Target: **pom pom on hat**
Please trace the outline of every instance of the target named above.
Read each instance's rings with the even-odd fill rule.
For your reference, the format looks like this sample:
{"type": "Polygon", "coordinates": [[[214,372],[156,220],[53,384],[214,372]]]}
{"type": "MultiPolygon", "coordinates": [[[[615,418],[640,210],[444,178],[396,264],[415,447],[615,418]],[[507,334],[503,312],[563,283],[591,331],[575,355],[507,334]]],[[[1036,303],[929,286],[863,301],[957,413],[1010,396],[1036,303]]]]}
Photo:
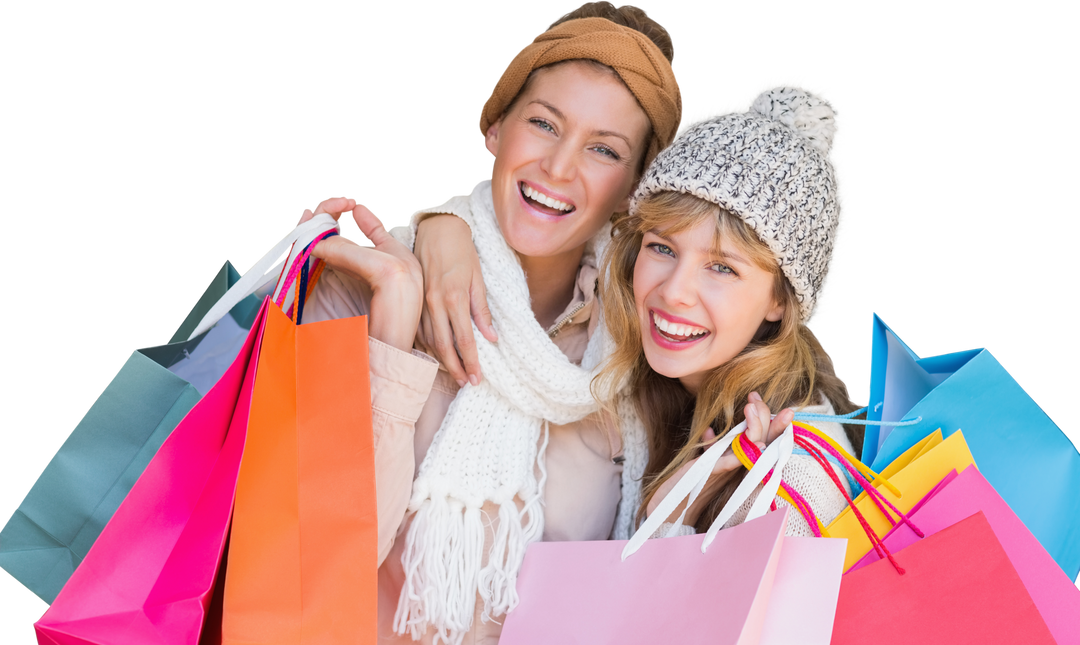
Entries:
{"type": "Polygon", "coordinates": [[[687,193],[715,204],[743,220],[774,253],[784,275],[792,285],[800,304],[802,323],[811,317],[831,259],[840,212],[833,169],[828,155],[836,128],[834,111],[827,102],[799,88],[777,88],[759,95],[748,112],[717,116],[691,126],[654,160],[643,176],[631,203],[631,214],[643,198],[666,191],[687,193]]]}

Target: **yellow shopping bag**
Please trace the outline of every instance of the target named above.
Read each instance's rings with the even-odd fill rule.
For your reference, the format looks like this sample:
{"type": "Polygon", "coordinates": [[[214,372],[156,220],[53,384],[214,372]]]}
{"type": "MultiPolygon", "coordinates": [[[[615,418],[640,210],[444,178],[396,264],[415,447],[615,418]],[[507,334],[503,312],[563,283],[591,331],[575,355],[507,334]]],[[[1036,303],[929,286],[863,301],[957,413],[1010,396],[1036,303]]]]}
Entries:
{"type": "MultiPolygon", "coordinates": [[[[958,473],[975,464],[961,430],[943,440],[940,429],[913,446],[880,473],[880,479],[874,481],[875,488],[901,512],[906,514],[943,479],[954,470],[958,473]],[[884,484],[886,480],[900,493],[896,495],[884,484]]],[[[829,536],[849,539],[844,569],[850,568],[873,548],[870,540],[855,514],[848,507],[826,528],[829,536]]],[[[885,535],[894,523],[883,514],[871,498],[864,492],[854,500],[856,506],[876,534],[885,535]]]]}

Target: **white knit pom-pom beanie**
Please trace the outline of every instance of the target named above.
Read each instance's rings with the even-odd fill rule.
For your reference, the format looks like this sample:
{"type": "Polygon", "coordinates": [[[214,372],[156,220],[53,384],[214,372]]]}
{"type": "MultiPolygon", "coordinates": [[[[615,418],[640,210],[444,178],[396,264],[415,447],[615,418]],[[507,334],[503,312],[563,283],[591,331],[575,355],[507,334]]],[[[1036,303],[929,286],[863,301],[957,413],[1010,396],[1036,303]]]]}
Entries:
{"type": "Polygon", "coordinates": [[[827,102],[802,89],[783,87],[763,92],[754,102],[749,112],[717,116],[690,127],[657,157],[645,173],[634,196],[631,212],[642,198],[665,191],[684,192],[716,204],[745,221],[776,255],[784,274],[791,283],[800,303],[803,323],[810,318],[828,269],[839,219],[836,182],[828,155],[835,130],[835,113],[827,102]]]}

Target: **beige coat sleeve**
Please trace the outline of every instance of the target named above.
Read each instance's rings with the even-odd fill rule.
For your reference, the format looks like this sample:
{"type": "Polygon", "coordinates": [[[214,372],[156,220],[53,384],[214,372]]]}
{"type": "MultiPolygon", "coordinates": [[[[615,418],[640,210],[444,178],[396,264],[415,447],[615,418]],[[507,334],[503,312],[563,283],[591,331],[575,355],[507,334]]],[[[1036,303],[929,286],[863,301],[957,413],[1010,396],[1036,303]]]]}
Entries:
{"type": "Polygon", "coordinates": [[[378,514],[379,566],[383,562],[391,548],[409,502],[414,471],[414,427],[430,391],[439,365],[434,359],[418,351],[407,353],[373,339],[369,339],[369,356],[374,439],[376,492],[378,514]]]}
{"type": "MultiPolygon", "coordinates": [[[[369,361],[375,458],[375,472],[378,530],[378,561],[380,566],[391,548],[409,503],[414,472],[414,431],[416,422],[430,393],[439,365],[434,359],[419,351],[405,352],[374,339],[369,339],[369,361]]],[[[304,313],[304,323],[368,314],[371,295],[362,283],[327,269],[320,279],[304,313]]]]}

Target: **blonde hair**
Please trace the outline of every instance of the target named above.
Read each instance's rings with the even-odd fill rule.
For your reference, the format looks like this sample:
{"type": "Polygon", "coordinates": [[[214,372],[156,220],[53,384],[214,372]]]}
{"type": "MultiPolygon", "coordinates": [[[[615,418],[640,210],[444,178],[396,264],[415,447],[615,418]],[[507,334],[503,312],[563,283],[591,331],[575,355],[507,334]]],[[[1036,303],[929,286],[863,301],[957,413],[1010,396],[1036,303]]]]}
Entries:
{"type": "MultiPolygon", "coordinates": [[[[593,383],[594,394],[607,405],[613,405],[619,385],[628,377],[629,394],[644,422],[648,436],[650,456],[643,483],[643,498],[637,521],[643,519],[646,506],[663,482],[701,453],[703,435],[710,426],[720,437],[743,420],[743,409],[751,392],[757,391],[773,412],[789,407],[816,405],[824,395],[841,415],[859,408],[850,402],[845,385],[835,375],[828,355],[800,318],[800,307],[793,288],[782,272],[775,255],[740,218],[714,204],[685,193],[661,192],[640,200],[633,213],[617,222],[601,271],[600,291],[606,323],[617,347],[593,383]],[[749,345],[734,358],[706,375],[695,398],[676,380],[653,372],[645,357],[641,341],[642,335],[633,292],[634,268],[644,233],[654,230],[673,235],[705,220],[716,221],[714,246],[732,245],[752,262],[773,275],[774,299],[785,306],[783,318],[776,322],[765,321],[749,345]]],[[[697,530],[706,530],[745,474],[744,470],[726,482],[698,519],[697,530]]],[[[861,428],[848,426],[848,433],[857,450],[861,444],[861,428]]]]}

